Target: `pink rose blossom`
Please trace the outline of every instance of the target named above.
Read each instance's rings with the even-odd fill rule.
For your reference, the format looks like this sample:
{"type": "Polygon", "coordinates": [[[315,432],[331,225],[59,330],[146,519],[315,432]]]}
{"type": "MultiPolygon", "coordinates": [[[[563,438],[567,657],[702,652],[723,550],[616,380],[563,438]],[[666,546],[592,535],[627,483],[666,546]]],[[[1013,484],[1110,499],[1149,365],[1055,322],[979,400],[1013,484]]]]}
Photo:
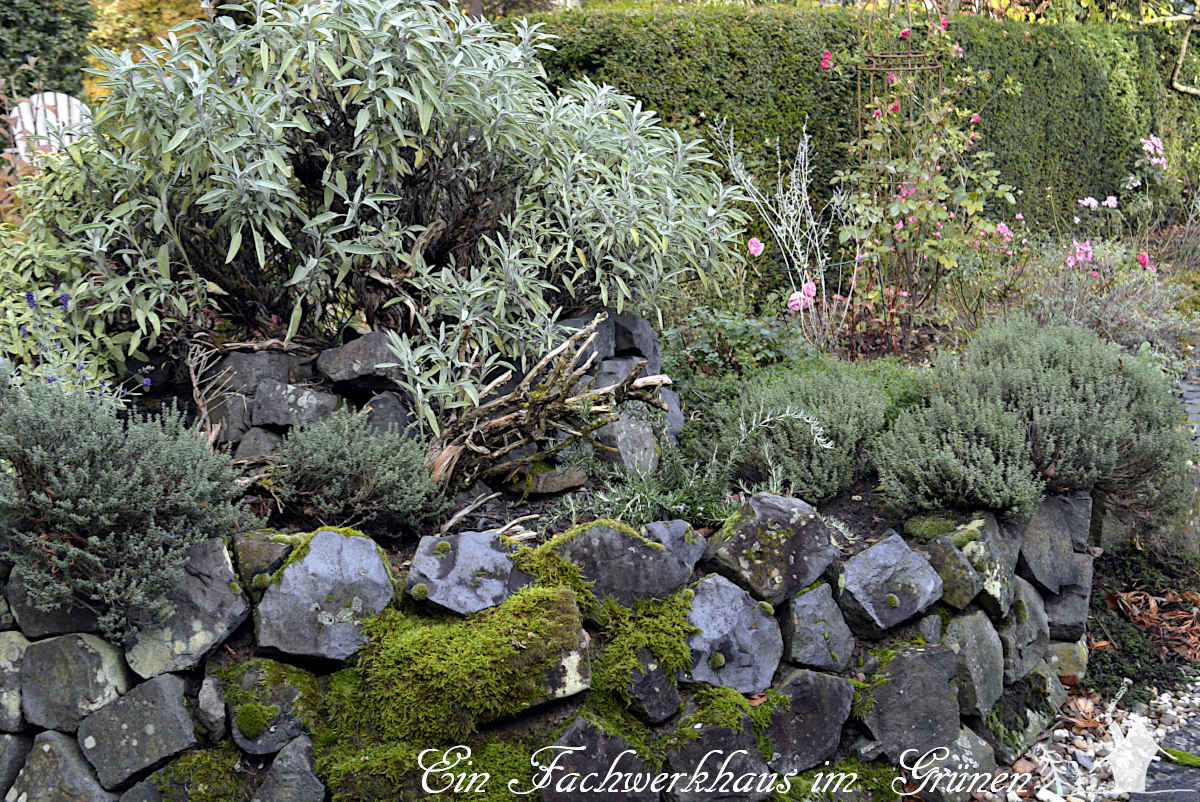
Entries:
{"type": "Polygon", "coordinates": [[[1138,253],[1137,257],[1137,261],[1140,266],[1144,269],[1146,269],[1149,263],[1148,260],[1148,255],[1144,249],[1138,253]]]}
{"type": "Polygon", "coordinates": [[[748,250],[751,255],[757,257],[763,253],[765,249],[765,245],[757,238],[751,238],[747,244],[748,250]]]}
{"type": "Polygon", "coordinates": [[[970,124],[976,124],[981,121],[981,117],[978,113],[974,113],[970,119],[970,124]]]}
{"type": "Polygon", "coordinates": [[[898,103],[895,103],[887,107],[889,112],[898,112],[900,108],[898,103]]]}
{"type": "Polygon", "coordinates": [[[1100,204],[1109,208],[1116,209],[1118,206],[1118,201],[1116,196],[1107,196],[1105,200],[1100,204]]]}
{"type": "Polygon", "coordinates": [[[1018,221],[1024,221],[1024,219],[1023,214],[1019,213],[1015,214],[1015,219],[1018,221]]]}
{"type": "Polygon", "coordinates": [[[801,291],[804,296],[810,299],[815,297],[817,290],[816,283],[810,280],[803,284],[801,291]]]}
{"type": "Polygon", "coordinates": [[[796,291],[791,294],[788,299],[787,304],[788,309],[794,312],[802,309],[812,304],[812,298],[804,295],[801,291],[796,291]]]}
{"type": "Polygon", "coordinates": [[[873,117],[878,118],[880,117],[882,113],[880,109],[876,108],[877,109],[874,109],[872,113],[873,117]]]}
{"type": "Polygon", "coordinates": [[[942,16],[940,19],[940,29],[944,31],[948,29],[949,21],[948,17],[942,16]]]}
{"type": "Polygon", "coordinates": [[[899,37],[900,40],[904,40],[908,39],[911,35],[911,28],[905,28],[900,32],[899,37]]]}
{"type": "Polygon", "coordinates": [[[1091,270],[1088,274],[1089,276],[1098,278],[1100,274],[1095,270],[1091,270]]]}

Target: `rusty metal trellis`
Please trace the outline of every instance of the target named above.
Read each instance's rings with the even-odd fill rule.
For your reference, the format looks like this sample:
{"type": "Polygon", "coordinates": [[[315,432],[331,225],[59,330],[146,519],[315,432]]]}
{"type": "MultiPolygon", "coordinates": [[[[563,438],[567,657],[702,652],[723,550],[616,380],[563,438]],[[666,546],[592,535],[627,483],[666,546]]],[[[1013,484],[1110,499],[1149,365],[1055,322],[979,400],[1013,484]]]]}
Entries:
{"type": "Polygon", "coordinates": [[[921,111],[926,103],[937,98],[942,91],[942,65],[938,55],[927,48],[927,33],[938,24],[939,10],[935,3],[918,0],[866,0],[857,16],[857,33],[859,52],[863,55],[857,71],[858,134],[860,139],[865,135],[870,105],[888,94],[890,75],[910,88],[901,94],[899,114],[904,121],[902,141],[888,144],[907,151],[906,155],[912,156],[919,136],[921,111]],[[912,33],[902,39],[898,33],[906,28],[912,33]]]}

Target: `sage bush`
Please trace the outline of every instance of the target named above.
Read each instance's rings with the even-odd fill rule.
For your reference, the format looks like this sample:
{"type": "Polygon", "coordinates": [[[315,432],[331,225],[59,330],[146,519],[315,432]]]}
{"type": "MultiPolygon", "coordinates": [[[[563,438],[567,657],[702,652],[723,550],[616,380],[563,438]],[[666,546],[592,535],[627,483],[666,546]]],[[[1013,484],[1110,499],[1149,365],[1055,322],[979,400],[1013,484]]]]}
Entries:
{"type": "Polygon", "coordinates": [[[254,524],[252,518],[235,504],[239,492],[228,458],[210,453],[201,438],[173,411],[153,419],[124,414],[81,391],[63,391],[57,382],[33,381],[17,384],[6,374],[0,375],[0,471],[9,474],[0,484],[0,521],[8,527],[6,557],[22,572],[33,604],[48,611],[73,599],[100,612],[100,625],[107,638],[123,644],[141,628],[160,622],[172,609],[165,595],[181,578],[187,548],[205,539],[229,536],[254,524]]]}
{"type": "Polygon", "coordinates": [[[133,56],[100,52],[100,86],[109,93],[94,111],[94,129],[25,194],[34,221],[69,249],[79,294],[133,353],[200,306],[214,305],[248,328],[277,325],[281,337],[299,334],[329,341],[355,319],[393,329],[396,361],[422,408],[423,422],[436,430],[439,413],[477,402],[479,387],[502,368],[518,366],[561,336],[552,322],[558,307],[613,306],[651,312],[668,302],[686,280],[713,276],[739,257],[733,247],[740,218],[700,144],[684,141],[628,96],[584,80],[552,94],[536,56],[550,44],[537,27],[518,22],[510,33],[432,0],[324,0],[303,4],[262,0],[238,8],[221,5],[218,15],[133,56]]]}

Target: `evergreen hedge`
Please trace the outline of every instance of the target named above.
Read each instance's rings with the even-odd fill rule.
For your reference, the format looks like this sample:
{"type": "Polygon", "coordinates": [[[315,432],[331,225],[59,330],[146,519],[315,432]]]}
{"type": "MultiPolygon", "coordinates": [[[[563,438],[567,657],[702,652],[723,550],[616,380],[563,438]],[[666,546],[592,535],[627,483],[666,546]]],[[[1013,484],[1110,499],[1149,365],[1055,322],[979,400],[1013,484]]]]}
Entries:
{"type": "MultiPolygon", "coordinates": [[[[537,15],[547,31],[561,38],[541,59],[555,87],[585,76],[635,95],[669,124],[693,135],[705,136],[707,124],[725,117],[734,124],[749,159],[774,169],[776,138],[787,162],[794,150],[806,119],[819,156],[818,185],[823,185],[848,160],[844,144],[857,136],[857,82],[854,68],[845,62],[856,46],[857,21],[848,11],[766,6],[747,8],[686,5],[627,9],[597,8],[537,15]],[[826,50],[834,53],[834,69],[822,72],[819,61],[826,50]]],[[[1122,193],[1121,184],[1132,169],[1141,137],[1154,132],[1165,140],[1171,164],[1171,198],[1196,181],[1200,151],[1200,101],[1170,89],[1170,75],[1178,54],[1180,32],[1159,27],[1036,25],[955,16],[949,28],[966,53],[961,63],[992,73],[991,88],[980,90],[983,145],[994,152],[1003,180],[1021,190],[1015,210],[1043,229],[1052,227],[1055,215],[1073,215],[1077,198],[1122,193]],[[1009,75],[1024,87],[1019,97],[1008,97],[993,91],[1009,75]],[[1048,186],[1053,188],[1054,203],[1044,203],[1048,186]]],[[[1200,73],[1190,54],[1182,77],[1200,73]]]]}
{"type": "MultiPolygon", "coordinates": [[[[9,82],[6,91],[9,96],[18,97],[28,94],[40,84],[48,91],[60,91],[76,95],[81,94],[88,36],[92,29],[95,12],[89,0],[3,0],[0,4],[0,77],[9,82]],[[37,57],[36,72],[19,70],[30,56],[37,57]]],[[[0,146],[7,138],[7,129],[0,132],[0,146]]]]}

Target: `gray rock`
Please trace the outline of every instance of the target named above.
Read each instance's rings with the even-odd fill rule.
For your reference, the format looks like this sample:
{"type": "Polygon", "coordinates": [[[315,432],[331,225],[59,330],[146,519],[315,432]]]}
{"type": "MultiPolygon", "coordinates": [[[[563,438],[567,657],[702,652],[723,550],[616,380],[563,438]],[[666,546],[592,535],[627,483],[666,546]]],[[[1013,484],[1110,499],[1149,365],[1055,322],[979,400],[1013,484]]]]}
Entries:
{"type": "MultiPolygon", "coordinates": [[[[964,726],[954,743],[940,748],[930,755],[931,760],[921,762],[919,772],[924,777],[928,771],[934,777],[950,773],[959,781],[955,785],[965,783],[973,787],[990,787],[992,775],[997,766],[994,753],[988,743],[964,726]],[[987,778],[985,786],[974,780],[976,776],[987,778]]],[[[931,781],[923,790],[923,798],[929,802],[971,802],[972,798],[970,791],[945,790],[947,783],[936,783],[931,781]]]]}
{"type": "Polygon", "coordinates": [[[71,634],[34,642],[26,648],[21,667],[21,707],[26,720],[35,726],[73,733],[84,718],[124,694],[130,685],[128,672],[118,650],[98,637],[88,634],[71,634]]]}
{"type": "MultiPolygon", "coordinates": [[[[639,359],[631,357],[605,359],[596,365],[593,388],[601,388],[617,384],[623,381],[638,368],[639,359]]],[[[645,375],[644,369],[640,375],[645,375]]]]}
{"type": "Polygon", "coordinates": [[[184,703],[185,684],[179,677],[165,673],[139,685],[124,695],[89,715],[80,723],[77,738],[84,755],[95,769],[102,785],[111,790],[120,788],[137,774],[161,764],[197,743],[193,721],[184,703]]]}
{"type": "Polygon", "coordinates": [[[1079,491],[1057,497],[1067,529],[1069,533],[1073,549],[1077,552],[1086,552],[1089,545],[1092,511],[1092,500],[1091,493],[1087,491],[1079,491]]]}
{"type": "Polygon", "coordinates": [[[832,590],[828,584],[822,583],[813,589],[793,597],[788,607],[788,614],[784,621],[783,630],[785,645],[785,659],[792,663],[841,672],[849,666],[854,644],[853,636],[834,600],[832,590]]]}
{"type": "Polygon", "coordinates": [[[1020,541],[1018,573],[1045,591],[1057,594],[1064,585],[1079,584],[1079,578],[1073,556],[1071,522],[1076,516],[1072,502],[1058,497],[1048,497],[1038,508],[1030,519],[1006,523],[1004,528],[1012,533],[1012,537],[1020,541]]]}
{"type": "Polygon", "coordinates": [[[661,362],[657,333],[646,319],[627,311],[613,315],[609,310],[615,325],[615,350],[617,355],[635,355],[646,359],[647,363],[645,371],[645,375],[655,375],[661,373],[661,362]]]}
{"type": "Polygon", "coordinates": [[[135,784],[120,795],[119,802],[163,802],[163,798],[159,788],[161,780],[157,771],[146,778],[135,784]]]}
{"type": "Polygon", "coordinates": [[[115,802],[118,796],[103,789],[73,738],[58,732],[49,731],[38,734],[21,770],[5,797],[6,802],[115,802]]]}
{"type": "MultiPolygon", "coordinates": [[[[595,355],[595,365],[603,360],[611,358],[615,355],[615,324],[614,317],[610,312],[602,322],[597,326],[595,339],[584,351],[580,361],[582,365],[590,356],[595,355]]],[[[587,326],[596,315],[585,315],[558,321],[559,325],[567,330],[567,336],[587,326]]]]}
{"type": "Polygon", "coordinates": [[[683,587],[690,577],[690,567],[664,546],[597,522],[584,525],[572,536],[562,539],[555,549],[562,557],[578,566],[584,579],[593,583],[591,590],[598,600],[610,596],[619,604],[630,608],[637,599],[663,599],[683,587]]]}
{"type": "Polygon", "coordinates": [[[226,730],[226,714],[225,701],[221,691],[220,683],[215,677],[209,676],[203,680],[197,697],[196,714],[197,721],[213,741],[217,741],[223,738],[226,730]]]}
{"type": "Polygon", "coordinates": [[[668,719],[679,711],[682,701],[678,689],[670,676],[653,654],[644,648],[638,651],[639,666],[632,672],[626,689],[630,697],[630,707],[641,717],[650,723],[657,724],[668,719]]]}
{"type": "Polygon", "coordinates": [[[191,669],[198,665],[205,655],[229,637],[248,616],[249,606],[237,582],[229,553],[222,539],[211,539],[191,547],[187,554],[183,577],[167,594],[175,609],[161,626],[142,629],[124,655],[130,668],[141,677],[148,678],[164,673],[191,669]]]}
{"type": "Polygon", "coordinates": [[[255,460],[278,453],[284,442],[283,437],[271,431],[256,426],[251,428],[243,434],[234,452],[234,460],[255,460]]]}
{"type": "Polygon", "coordinates": [[[72,602],[65,606],[47,612],[35,607],[29,599],[25,574],[19,569],[14,569],[5,588],[9,606],[19,628],[26,637],[36,639],[54,635],[74,633],[93,633],[99,630],[97,614],[80,604],[72,602]]]}
{"type": "Polygon", "coordinates": [[[274,539],[275,533],[269,530],[235,534],[233,541],[234,551],[236,557],[238,578],[245,588],[253,585],[256,577],[265,574],[270,576],[281,568],[292,550],[293,544],[274,539]]]}
{"type": "Polygon", "coordinates": [[[1006,617],[1013,600],[1015,589],[1014,580],[1020,544],[1002,532],[995,518],[989,513],[976,513],[969,523],[959,528],[951,537],[983,581],[982,589],[975,600],[996,623],[1006,617]]]}
{"type": "Polygon", "coordinates": [[[937,645],[942,642],[943,634],[943,625],[942,618],[938,615],[932,614],[923,617],[917,622],[916,627],[917,632],[927,645],[937,645]]]}
{"type": "Polygon", "coordinates": [[[706,550],[707,545],[704,537],[697,533],[688,522],[680,520],[655,522],[645,525],[642,532],[647,539],[663,545],[673,554],[685,563],[689,569],[693,569],[706,550]]]}
{"type": "Polygon", "coordinates": [[[515,548],[506,544],[493,532],[470,531],[441,537],[425,536],[419,542],[407,580],[406,592],[419,600],[426,600],[450,611],[465,615],[497,605],[530,581],[529,577],[515,568],[511,556],[515,548]]]}
{"type": "Polygon", "coordinates": [[[251,427],[253,398],[260,381],[271,380],[285,384],[292,380],[297,360],[291,355],[278,351],[231,352],[219,362],[216,369],[226,389],[226,394],[216,400],[210,407],[210,421],[220,425],[218,439],[222,442],[239,442],[251,427]]]}
{"type": "Polygon", "coordinates": [[[980,610],[951,619],[941,642],[957,654],[958,701],[961,712],[965,715],[983,716],[1003,694],[1003,679],[1004,657],[1001,641],[987,615],[980,610]]]}
{"type": "Polygon", "coordinates": [[[749,720],[744,718],[741,729],[736,731],[727,727],[704,725],[692,730],[692,737],[667,752],[665,771],[683,774],[687,777],[666,791],[665,798],[674,802],[757,802],[768,798],[773,787],[761,790],[758,785],[764,776],[770,777],[771,771],[757,749],[757,740],[749,720]]]}
{"type": "Polygon", "coordinates": [[[1011,684],[1022,678],[1044,659],[1049,640],[1049,626],[1043,602],[1036,588],[1018,576],[1015,580],[1016,592],[1008,620],[997,628],[1004,652],[1004,683],[1011,684]]]}
{"type": "Polygon", "coordinates": [[[368,425],[377,434],[384,434],[390,431],[399,434],[404,434],[418,421],[411,405],[405,397],[396,392],[383,392],[369,399],[364,408],[367,415],[368,425]]]}
{"type": "Polygon", "coordinates": [[[830,759],[836,751],[843,726],[849,717],[855,690],[849,680],[807,670],[797,670],[788,676],[777,688],[777,692],[789,697],[788,705],[774,708],[765,735],[775,751],[768,762],[771,769],[782,774],[790,772],[801,773],[830,759]]]}
{"type": "Polygon", "coordinates": [[[649,422],[636,418],[627,410],[619,409],[615,420],[596,430],[595,437],[598,443],[608,448],[599,451],[601,457],[607,461],[620,465],[626,470],[643,474],[653,473],[657,468],[659,461],[659,453],[653,427],[649,422]]]}
{"type": "Polygon", "coordinates": [[[0,794],[6,794],[11,787],[22,768],[32,748],[34,738],[24,735],[0,734],[0,794]]]}
{"type": "Polygon", "coordinates": [[[23,730],[25,726],[21,705],[21,667],[29,641],[18,631],[0,632],[0,730],[8,732],[17,732],[23,730]]]}
{"type": "Polygon", "coordinates": [[[278,582],[269,586],[256,610],[255,620],[257,641],[260,647],[276,649],[287,654],[343,660],[357,652],[368,640],[362,631],[362,620],[378,613],[392,601],[394,590],[386,561],[374,542],[367,537],[345,535],[331,530],[320,530],[310,538],[303,556],[285,565],[278,582]]]}
{"type": "Polygon", "coordinates": [[[721,572],[758,597],[776,605],[817,580],[837,554],[831,543],[831,533],[811,506],[800,500],[764,493],[755,495],[709,539],[709,549],[721,572]]]}
{"type": "Polygon", "coordinates": [[[217,440],[222,443],[238,443],[251,427],[253,404],[253,396],[231,393],[220,397],[211,404],[209,412],[209,419],[218,432],[217,440]]]}
{"type": "Polygon", "coordinates": [[[313,748],[311,740],[306,736],[299,736],[287,744],[276,756],[259,787],[252,797],[252,802],[323,802],[327,791],[313,770],[313,748]]]}
{"type": "Polygon", "coordinates": [[[888,629],[900,624],[931,606],[942,596],[942,579],[924,557],[910,549],[900,535],[894,533],[847,560],[844,566],[840,582],[842,590],[839,602],[850,626],[867,637],[878,638],[888,629]]]}
{"type": "Polygon", "coordinates": [[[660,399],[667,405],[666,416],[668,434],[676,441],[686,421],[682,408],[680,396],[677,392],[669,388],[664,387],[659,390],[660,399]]]}
{"type": "Polygon", "coordinates": [[[906,750],[915,749],[918,755],[939,746],[949,746],[959,735],[959,714],[957,684],[957,657],[947,646],[908,648],[895,655],[880,671],[867,693],[870,700],[864,722],[871,734],[879,743],[881,751],[895,764],[906,750]]]}
{"type": "Polygon", "coordinates": [[[295,426],[318,422],[330,414],[340,406],[341,400],[338,396],[303,386],[282,383],[273,379],[266,379],[259,383],[252,408],[251,421],[252,426],[274,425],[281,426],[295,426]]]}
{"type": "Polygon", "coordinates": [[[11,609],[6,598],[0,594],[0,630],[10,630],[16,627],[16,621],[11,609]]]}
{"type": "Polygon", "coordinates": [[[942,600],[959,611],[971,603],[983,588],[983,580],[968,560],[948,537],[940,537],[922,545],[920,549],[926,556],[930,564],[942,579],[943,585],[942,600]]]}
{"type": "Polygon", "coordinates": [[[720,575],[709,575],[699,582],[695,589],[688,623],[699,630],[687,639],[693,658],[693,666],[681,679],[733,688],[742,693],[760,692],[767,689],[782,657],[783,645],[780,627],[764,604],[755,602],[748,593],[720,575]]]}
{"type": "Polygon", "coordinates": [[[608,734],[589,719],[581,716],[573,720],[554,744],[563,753],[556,763],[568,775],[574,773],[580,778],[594,775],[590,791],[580,790],[572,780],[560,780],[543,788],[542,797],[545,802],[582,802],[586,800],[609,800],[617,798],[634,802],[658,802],[660,794],[643,785],[641,791],[626,786],[624,780],[606,780],[610,770],[637,775],[653,775],[650,767],[638,755],[626,752],[632,748],[621,736],[608,734]]]}
{"type": "Polygon", "coordinates": [[[235,744],[245,752],[254,755],[273,755],[305,731],[304,714],[316,701],[306,697],[305,690],[316,682],[314,676],[298,668],[263,658],[254,658],[237,667],[236,671],[221,675],[220,694],[229,701],[230,732],[235,744]],[[261,715],[264,711],[273,715],[261,715]]]}
{"type": "Polygon", "coordinates": [[[392,386],[392,379],[400,375],[400,367],[383,368],[378,365],[396,362],[396,356],[388,346],[388,335],[383,332],[370,332],[340,347],[325,350],[318,356],[316,364],[319,372],[329,380],[336,383],[349,382],[382,387],[392,386]]]}
{"type": "Polygon", "coordinates": [[[260,382],[269,379],[282,383],[286,383],[292,380],[296,358],[284,352],[264,350],[255,352],[230,352],[219,363],[216,370],[224,376],[223,382],[230,392],[250,396],[254,394],[260,382]]]}
{"type": "Polygon", "coordinates": [[[1076,553],[1072,555],[1078,580],[1076,584],[1062,586],[1059,593],[1044,595],[1044,600],[1049,627],[1050,637],[1057,640],[1076,640],[1082,637],[1085,631],[1088,618],[1093,576],[1093,566],[1094,558],[1088,554],[1076,553]]]}

